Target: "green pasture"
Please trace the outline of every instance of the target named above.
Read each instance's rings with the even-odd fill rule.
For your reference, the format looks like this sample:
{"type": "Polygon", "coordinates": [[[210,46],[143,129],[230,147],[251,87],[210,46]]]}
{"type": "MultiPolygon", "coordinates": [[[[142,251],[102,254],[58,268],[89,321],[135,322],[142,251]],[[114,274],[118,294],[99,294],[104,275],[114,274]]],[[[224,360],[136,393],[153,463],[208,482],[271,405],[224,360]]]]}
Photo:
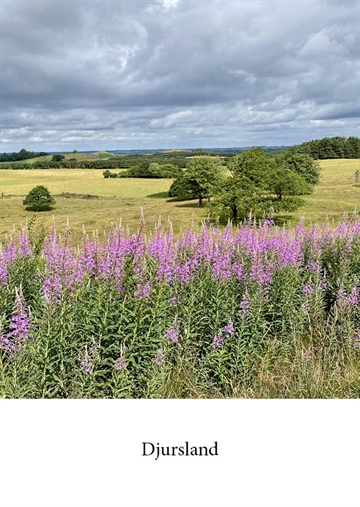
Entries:
{"type": "MultiPolygon", "coordinates": [[[[198,209],[196,200],[180,202],[171,201],[163,197],[151,197],[151,195],[168,191],[172,180],[158,179],[103,179],[103,170],[89,169],[39,169],[37,170],[0,170],[0,241],[13,230],[13,226],[30,220],[35,213],[24,209],[22,202],[25,195],[36,185],[45,185],[55,197],[56,204],[52,211],[37,213],[36,223],[49,227],[53,215],[60,230],[69,218],[75,242],[80,239],[83,224],[89,233],[96,229],[101,233],[108,230],[121,219],[132,230],[136,229],[140,213],[143,207],[147,230],[152,230],[160,215],[165,223],[170,216],[175,232],[187,226],[194,215],[195,224],[200,224],[207,214],[206,208],[198,209]],[[99,197],[92,199],[84,199],[73,197],[62,197],[61,193],[88,194],[99,197]]],[[[360,159],[321,160],[322,174],[320,183],[315,189],[314,194],[302,197],[307,203],[295,213],[277,216],[278,223],[290,222],[295,225],[301,217],[305,216],[306,223],[321,222],[328,218],[337,221],[341,219],[344,213],[352,213],[355,208],[360,210],[360,186],[355,186],[354,172],[360,169],[360,159]]],[[[70,154],[76,158],[80,154],[70,154]]]]}
{"type": "Polygon", "coordinates": [[[4,239],[5,235],[11,232],[13,227],[30,220],[36,213],[25,210],[22,204],[23,197],[35,186],[40,184],[46,186],[55,197],[57,203],[52,210],[36,214],[36,222],[46,227],[50,225],[54,216],[59,229],[65,226],[67,218],[69,218],[75,241],[80,239],[83,224],[90,234],[94,229],[102,233],[111,229],[114,223],[119,223],[121,218],[124,225],[129,226],[130,230],[136,230],[142,207],[144,212],[147,230],[152,230],[160,215],[165,223],[170,216],[175,232],[187,226],[195,213],[195,221],[200,222],[206,215],[206,210],[197,208],[197,201],[177,202],[170,202],[165,198],[148,197],[155,193],[167,192],[173,180],[165,179],[103,179],[103,170],[89,169],[56,169],[40,170],[0,170],[0,240],[4,239]],[[89,199],[61,197],[61,193],[88,194],[99,197],[89,199]]]}

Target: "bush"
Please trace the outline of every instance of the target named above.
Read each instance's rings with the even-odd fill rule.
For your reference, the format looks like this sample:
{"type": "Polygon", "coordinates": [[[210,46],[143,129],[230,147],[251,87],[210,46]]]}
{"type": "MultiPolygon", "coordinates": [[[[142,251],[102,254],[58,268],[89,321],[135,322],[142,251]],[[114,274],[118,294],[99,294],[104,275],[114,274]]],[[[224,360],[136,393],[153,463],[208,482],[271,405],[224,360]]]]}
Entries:
{"type": "Polygon", "coordinates": [[[49,191],[46,187],[40,185],[33,188],[28,194],[23,201],[23,204],[31,210],[36,211],[43,211],[49,209],[55,202],[54,198],[51,195],[49,191]]]}

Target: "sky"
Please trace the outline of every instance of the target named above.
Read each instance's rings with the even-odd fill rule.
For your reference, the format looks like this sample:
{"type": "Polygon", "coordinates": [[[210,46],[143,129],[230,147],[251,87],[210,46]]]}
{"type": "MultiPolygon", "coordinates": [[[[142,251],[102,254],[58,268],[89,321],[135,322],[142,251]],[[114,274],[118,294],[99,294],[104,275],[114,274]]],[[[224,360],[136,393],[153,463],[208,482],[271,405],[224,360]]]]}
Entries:
{"type": "Polygon", "coordinates": [[[48,151],[196,148],[232,147],[267,145],[290,145],[327,136],[360,136],[360,0],[289,0],[285,1],[223,0],[80,1],[76,0],[0,0],[0,73],[1,153],[21,150],[48,151]]]}

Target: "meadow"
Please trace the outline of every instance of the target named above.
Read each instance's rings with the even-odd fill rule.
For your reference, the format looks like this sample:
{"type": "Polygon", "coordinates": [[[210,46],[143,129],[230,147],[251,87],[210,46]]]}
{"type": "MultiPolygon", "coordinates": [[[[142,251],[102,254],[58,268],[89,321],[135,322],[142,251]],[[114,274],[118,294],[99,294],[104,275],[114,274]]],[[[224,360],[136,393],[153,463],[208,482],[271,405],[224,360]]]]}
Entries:
{"type": "MultiPolygon", "coordinates": [[[[25,210],[22,201],[25,195],[36,185],[45,185],[56,198],[56,204],[53,210],[37,214],[36,223],[47,229],[51,224],[53,214],[59,227],[64,227],[68,218],[72,228],[75,242],[81,241],[82,225],[89,232],[96,231],[108,233],[114,223],[118,223],[120,219],[132,230],[136,230],[139,216],[142,207],[146,221],[145,229],[150,231],[160,216],[171,219],[176,233],[187,227],[194,215],[195,225],[200,225],[207,214],[206,208],[198,209],[196,200],[179,202],[170,200],[164,197],[148,197],[168,191],[172,180],[156,179],[105,179],[102,174],[104,170],[88,169],[57,169],[19,170],[13,171],[0,169],[0,218],[0,241],[13,230],[13,226],[30,220],[35,214],[25,210]],[[80,194],[90,194],[99,198],[85,199],[62,197],[61,193],[80,194]]],[[[314,194],[304,197],[306,204],[296,212],[290,214],[277,216],[276,220],[279,225],[284,223],[295,226],[304,215],[307,224],[324,221],[327,217],[336,223],[341,220],[344,213],[352,213],[359,205],[360,187],[355,186],[354,172],[360,168],[360,159],[320,160],[322,170],[320,183],[315,189],[314,194]]]]}
{"type": "Polygon", "coordinates": [[[207,209],[197,207],[196,201],[178,202],[152,195],[167,191],[172,180],[103,179],[102,171],[69,169],[1,171],[0,328],[0,396],[6,398],[199,398],[235,397],[260,398],[358,398],[360,394],[360,321],[358,310],[360,299],[360,221],[354,210],[357,206],[360,187],[355,185],[354,173],[359,167],[359,160],[322,160],[322,178],[313,195],[305,196],[306,205],[292,215],[276,217],[277,222],[245,223],[238,227],[220,227],[204,222],[207,209]],[[58,201],[53,210],[35,214],[24,210],[21,199],[37,184],[46,185],[58,201]],[[92,198],[64,197],[65,193],[98,196],[92,198]]]}

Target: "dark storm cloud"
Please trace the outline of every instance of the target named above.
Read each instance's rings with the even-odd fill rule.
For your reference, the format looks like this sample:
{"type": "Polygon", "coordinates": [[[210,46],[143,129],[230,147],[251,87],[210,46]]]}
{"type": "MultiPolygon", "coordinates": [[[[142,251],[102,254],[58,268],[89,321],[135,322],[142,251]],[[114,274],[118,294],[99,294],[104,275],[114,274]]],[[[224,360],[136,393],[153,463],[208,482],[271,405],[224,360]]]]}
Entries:
{"type": "Polygon", "coordinates": [[[2,150],[28,148],[60,149],[74,146],[78,149],[177,146],[225,146],[247,144],[287,144],[325,135],[359,135],[359,5],[357,1],[282,1],[236,2],[169,0],[136,2],[20,1],[1,2],[1,20],[2,150]]]}

